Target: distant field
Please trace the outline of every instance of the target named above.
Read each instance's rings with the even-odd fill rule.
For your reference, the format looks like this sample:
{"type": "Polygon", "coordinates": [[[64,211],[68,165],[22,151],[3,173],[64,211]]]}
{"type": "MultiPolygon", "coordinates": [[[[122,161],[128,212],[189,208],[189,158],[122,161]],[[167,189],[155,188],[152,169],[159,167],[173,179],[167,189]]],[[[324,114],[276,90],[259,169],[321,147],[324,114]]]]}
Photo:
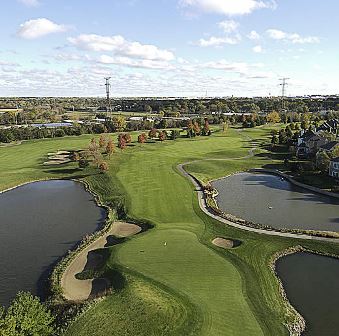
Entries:
{"type": "Polygon", "coordinates": [[[0,113],[13,112],[21,112],[24,110],[22,109],[0,109],[0,113]]]}
{"type": "MultiPolygon", "coordinates": [[[[228,227],[217,222],[201,212],[193,186],[175,169],[179,163],[207,158],[232,159],[225,161],[202,161],[193,163],[187,168],[199,178],[206,180],[245,169],[276,163],[264,149],[259,149],[253,158],[245,158],[252,147],[251,137],[261,143],[269,141],[271,126],[239,132],[230,128],[226,135],[216,131],[212,136],[152,143],[140,145],[135,143],[123,152],[119,151],[109,160],[110,168],[108,174],[97,174],[91,169],[80,171],[72,164],[66,167],[48,169],[41,165],[48,152],[63,149],[85,148],[92,136],[71,137],[49,140],[30,141],[18,146],[0,148],[0,190],[28,181],[40,178],[55,178],[72,177],[85,178],[106,204],[113,204],[117,199],[124,200],[128,217],[137,220],[146,220],[155,224],[154,228],[122,244],[111,247],[107,270],[118,270],[126,280],[122,289],[104,299],[76,321],[64,335],[68,336],[83,335],[105,336],[114,335],[171,335],[175,336],[192,335],[220,336],[229,335],[289,335],[284,324],[294,318],[287,311],[278,290],[278,282],[267,266],[272,255],[276,252],[298,244],[339,253],[339,249],[328,244],[315,243],[260,235],[228,227]],[[241,240],[243,245],[233,250],[221,250],[210,243],[217,236],[241,240]]],[[[135,141],[137,133],[133,133],[135,141]]]]}
{"type": "Polygon", "coordinates": [[[151,113],[147,113],[143,111],[139,112],[134,112],[116,111],[109,113],[102,111],[85,112],[81,111],[69,111],[63,114],[65,114],[69,118],[77,120],[87,118],[96,118],[94,117],[98,114],[113,115],[115,116],[120,115],[127,117],[138,116],[157,116],[157,114],[151,113]]]}

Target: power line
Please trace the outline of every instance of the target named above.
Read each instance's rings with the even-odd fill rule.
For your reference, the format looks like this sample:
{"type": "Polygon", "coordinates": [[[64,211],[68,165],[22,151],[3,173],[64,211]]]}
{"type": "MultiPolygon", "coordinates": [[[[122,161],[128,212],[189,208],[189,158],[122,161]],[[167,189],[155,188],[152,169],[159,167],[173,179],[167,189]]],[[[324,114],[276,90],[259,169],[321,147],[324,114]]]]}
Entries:
{"type": "Polygon", "coordinates": [[[282,89],[282,93],[281,97],[282,101],[282,109],[285,110],[285,100],[286,92],[286,88],[288,85],[287,81],[291,78],[282,78],[278,80],[281,81],[280,87],[281,85],[282,89]]]}
{"type": "Polygon", "coordinates": [[[107,77],[105,78],[106,84],[105,82],[106,92],[106,97],[107,101],[106,104],[106,108],[107,112],[111,112],[112,111],[110,97],[110,88],[111,86],[110,81],[111,77],[107,77]]]}

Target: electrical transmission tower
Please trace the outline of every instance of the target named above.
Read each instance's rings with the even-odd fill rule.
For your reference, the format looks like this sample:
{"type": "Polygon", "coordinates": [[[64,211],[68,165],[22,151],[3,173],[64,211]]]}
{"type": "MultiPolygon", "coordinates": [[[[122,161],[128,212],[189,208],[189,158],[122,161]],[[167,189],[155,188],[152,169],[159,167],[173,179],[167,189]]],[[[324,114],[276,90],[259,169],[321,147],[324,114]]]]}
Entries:
{"type": "Polygon", "coordinates": [[[110,88],[111,86],[110,81],[111,77],[107,77],[105,78],[106,84],[105,82],[106,92],[106,98],[107,100],[106,105],[106,109],[108,113],[111,112],[112,112],[110,97],[110,88]]]}
{"type": "Polygon", "coordinates": [[[282,81],[281,82],[280,85],[282,88],[282,97],[281,95],[282,103],[282,110],[285,110],[286,106],[285,101],[286,92],[286,88],[288,84],[287,81],[291,78],[282,78],[278,80],[282,81]]]}

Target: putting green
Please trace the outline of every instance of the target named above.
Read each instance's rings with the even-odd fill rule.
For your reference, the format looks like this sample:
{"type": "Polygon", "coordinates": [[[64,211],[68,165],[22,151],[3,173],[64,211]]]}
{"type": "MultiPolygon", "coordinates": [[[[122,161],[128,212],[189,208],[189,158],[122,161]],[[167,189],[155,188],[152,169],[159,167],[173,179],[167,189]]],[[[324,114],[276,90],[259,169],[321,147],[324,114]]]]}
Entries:
{"type": "Polygon", "coordinates": [[[187,231],[170,229],[154,231],[135,239],[120,247],[112,260],[164,284],[185,296],[202,311],[204,318],[203,322],[202,335],[263,335],[261,329],[246,300],[246,293],[244,293],[241,276],[234,266],[212,250],[200,243],[195,234],[187,231]]]}

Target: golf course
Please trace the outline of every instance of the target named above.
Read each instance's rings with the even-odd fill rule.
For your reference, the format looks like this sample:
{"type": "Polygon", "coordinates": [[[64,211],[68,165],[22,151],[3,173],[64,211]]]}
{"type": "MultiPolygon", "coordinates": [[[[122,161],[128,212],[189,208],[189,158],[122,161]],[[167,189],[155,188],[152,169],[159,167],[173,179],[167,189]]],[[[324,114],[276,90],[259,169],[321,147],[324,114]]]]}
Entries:
{"type": "MultiPolygon", "coordinates": [[[[260,234],[229,226],[212,218],[200,209],[196,189],[189,179],[179,171],[178,165],[186,163],[185,170],[203,183],[218,178],[253,168],[279,168],[280,163],[279,156],[269,151],[265,145],[270,143],[271,129],[279,129],[280,123],[246,130],[231,128],[224,132],[216,126],[210,136],[161,141],[151,141],[141,144],[137,142],[138,132],[132,133],[132,142],[123,150],[117,149],[107,161],[110,170],[103,173],[91,166],[80,170],[75,162],[50,167],[43,164],[51,152],[86,149],[93,135],[26,141],[16,146],[8,146],[0,149],[0,192],[22,184],[40,180],[57,179],[75,179],[84,182],[103,204],[114,212],[114,221],[146,225],[148,229],[126,237],[117,243],[105,247],[101,243],[99,252],[104,255],[104,264],[94,272],[95,276],[108,278],[112,287],[107,296],[96,301],[64,331],[64,336],[155,335],[191,336],[260,335],[298,335],[300,316],[282,295],[280,282],[271,268],[273,260],[277,254],[292,248],[301,248],[326,254],[339,255],[339,244],[260,234]],[[212,243],[218,238],[219,244],[212,243]],[[240,243],[233,246],[232,241],[240,243]]],[[[112,133],[111,138],[116,141],[118,135],[112,133]]]]}

